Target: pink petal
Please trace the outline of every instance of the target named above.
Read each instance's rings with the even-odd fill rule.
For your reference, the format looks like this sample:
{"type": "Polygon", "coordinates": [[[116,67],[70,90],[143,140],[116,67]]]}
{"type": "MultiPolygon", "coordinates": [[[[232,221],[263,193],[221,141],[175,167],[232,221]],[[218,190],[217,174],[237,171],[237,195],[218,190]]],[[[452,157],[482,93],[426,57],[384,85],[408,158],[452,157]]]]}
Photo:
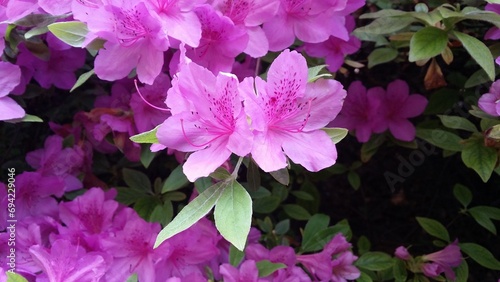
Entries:
{"type": "Polygon", "coordinates": [[[21,70],[19,66],[6,62],[0,62],[0,98],[6,96],[20,83],[21,79],[21,70]]]}
{"type": "Polygon", "coordinates": [[[25,116],[25,112],[23,108],[17,104],[14,100],[9,97],[1,97],[0,100],[0,120],[7,120],[21,118],[25,116]]]}
{"type": "Polygon", "coordinates": [[[139,80],[144,83],[151,85],[153,84],[155,79],[160,73],[164,63],[163,56],[163,52],[156,50],[150,46],[149,48],[145,48],[141,54],[138,62],[137,69],[137,75],[139,80]]]}
{"type": "Polygon", "coordinates": [[[166,119],[160,126],[157,131],[157,137],[160,144],[173,149],[185,152],[189,152],[199,150],[208,145],[209,140],[217,136],[210,136],[199,130],[198,125],[199,121],[197,117],[189,114],[189,113],[180,114],[174,115],[166,119]]]}
{"type": "Polygon", "coordinates": [[[255,58],[263,57],[269,50],[269,44],[266,36],[264,32],[261,27],[257,26],[257,27],[247,27],[247,33],[249,37],[249,41],[247,46],[244,52],[249,55],[255,58]]]}
{"type": "Polygon", "coordinates": [[[288,134],[281,137],[283,141],[283,149],[287,156],[294,162],[301,165],[310,171],[315,172],[331,166],[336,163],[337,153],[335,146],[328,135],[323,131],[317,131],[288,134]]]}
{"type": "Polygon", "coordinates": [[[230,157],[231,151],[226,148],[226,142],[212,142],[208,148],[201,150],[195,152],[190,155],[187,160],[183,166],[183,171],[187,178],[193,183],[197,178],[201,177],[205,177],[216,170],[220,166],[230,157]]]}
{"type": "Polygon", "coordinates": [[[428,103],[428,101],[424,96],[417,94],[411,94],[406,100],[400,111],[401,115],[401,117],[410,118],[415,117],[421,115],[424,111],[428,103]]]}
{"type": "Polygon", "coordinates": [[[123,47],[119,44],[115,44],[108,42],[104,45],[105,48],[100,50],[99,53],[95,59],[95,72],[98,77],[105,80],[112,81],[120,79],[125,77],[137,66],[142,50],[138,48],[128,47],[123,47]]]}
{"type": "Polygon", "coordinates": [[[282,14],[263,24],[263,29],[268,39],[269,43],[269,47],[270,51],[280,51],[292,45],[295,39],[295,36],[292,24],[288,22],[284,15],[282,14]]]}
{"type": "MultiPolygon", "coordinates": [[[[336,30],[345,29],[345,27],[337,22],[338,18],[332,17],[331,13],[324,12],[312,17],[310,17],[295,21],[294,20],[293,26],[295,34],[299,39],[305,42],[312,43],[317,43],[322,42],[328,39],[331,34],[336,30]]],[[[345,39],[349,39],[347,35],[345,39]]]]}
{"type": "Polygon", "coordinates": [[[295,51],[290,51],[287,49],[282,52],[274,61],[269,68],[267,78],[267,85],[268,95],[275,97],[279,100],[283,100],[289,98],[293,99],[302,97],[305,91],[307,82],[307,72],[308,72],[306,60],[303,56],[295,51]]]}
{"type": "Polygon", "coordinates": [[[493,116],[499,116],[500,114],[497,112],[496,107],[498,105],[497,101],[500,99],[494,95],[489,93],[485,93],[487,94],[484,94],[479,98],[478,105],[484,112],[493,116]]]}
{"type": "Polygon", "coordinates": [[[200,21],[194,12],[186,12],[184,13],[176,13],[172,15],[168,14],[163,14],[165,15],[162,19],[164,20],[168,35],[183,42],[192,47],[198,47],[202,34],[200,21]]]}
{"type": "Polygon", "coordinates": [[[239,156],[245,156],[251,152],[253,140],[253,135],[249,128],[249,125],[243,112],[240,117],[236,121],[235,130],[229,137],[227,147],[229,150],[239,156]]]}
{"type": "Polygon", "coordinates": [[[254,143],[252,151],[252,157],[256,162],[262,170],[266,172],[275,171],[283,168],[287,166],[286,158],[281,148],[281,140],[280,136],[270,131],[268,131],[266,136],[262,133],[257,133],[254,137],[254,143]]]}
{"type": "Polygon", "coordinates": [[[411,122],[406,119],[399,119],[397,120],[391,120],[389,123],[389,127],[390,131],[395,138],[404,141],[411,141],[415,138],[416,130],[414,126],[411,122]]]}

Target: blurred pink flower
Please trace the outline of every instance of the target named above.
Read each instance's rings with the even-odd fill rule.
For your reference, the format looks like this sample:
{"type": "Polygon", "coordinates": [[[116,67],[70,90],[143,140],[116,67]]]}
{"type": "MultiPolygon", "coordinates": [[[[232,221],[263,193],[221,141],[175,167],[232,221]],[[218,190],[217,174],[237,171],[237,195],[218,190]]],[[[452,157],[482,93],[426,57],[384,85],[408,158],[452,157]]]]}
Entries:
{"type": "MultiPolygon", "coordinates": [[[[492,40],[496,40],[500,39],[500,30],[498,27],[494,26],[487,31],[484,37],[486,39],[492,40]]],[[[500,14],[500,4],[499,4],[490,3],[485,6],[485,10],[494,12],[498,14],[500,14]]]]}
{"type": "Polygon", "coordinates": [[[399,246],[395,251],[395,256],[398,258],[402,260],[407,260],[411,259],[411,255],[410,254],[406,248],[402,246],[399,246]]]}
{"type": "Polygon", "coordinates": [[[261,169],[267,172],[281,169],[287,166],[286,155],[294,162],[303,166],[310,171],[318,171],[334,164],[337,157],[336,147],[325,132],[319,129],[325,126],[336,117],[342,106],[346,93],[341,84],[334,80],[319,80],[314,83],[307,83],[307,65],[304,57],[295,51],[284,50],[270,66],[267,77],[267,82],[258,77],[245,79],[240,85],[244,99],[245,111],[251,120],[254,133],[254,144],[252,150],[252,156],[261,169]]]}
{"type": "Polygon", "coordinates": [[[246,260],[237,268],[236,268],[229,264],[225,263],[220,266],[220,272],[223,278],[223,281],[232,282],[262,282],[267,280],[259,279],[258,270],[255,261],[251,260],[246,260]]]}
{"type": "Polygon", "coordinates": [[[444,248],[443,250],[422,256],[422,259],[427,262],[432,262],[430,263],[426,263],[422,265],[422,270],[425,275],[429,277],[434,278],[440,274],[444,272],[446,276],[449,280],[455,280],[455,274],[451,268],[458,267],[462,262],[462,256],[458,244],[458,240],[455,240],[454,242],[444,248]]]}
{"type": "MultiPolygon", "coordinates": [[[[21,118],[25,116],[25,112],[23,108],[19,105],[11,98],[6,95],[10,94],[21,81],[21,71],[19,66],[6,62],[0,62],[0,121],[5,120],[21,118]]],[[[3,36],[0,40],[3,42],[3,36]]]]}
{"type": "MultiPolygon", "coordinates": [[[[478,105],[483,111],[492,116],[500,116],[500,80],[496,80],[491,86],[488,93],[483,94],[479,99],[478,101],[478,105]]],[[[497,61],[499,60],[498,58],[497,61]]]]}

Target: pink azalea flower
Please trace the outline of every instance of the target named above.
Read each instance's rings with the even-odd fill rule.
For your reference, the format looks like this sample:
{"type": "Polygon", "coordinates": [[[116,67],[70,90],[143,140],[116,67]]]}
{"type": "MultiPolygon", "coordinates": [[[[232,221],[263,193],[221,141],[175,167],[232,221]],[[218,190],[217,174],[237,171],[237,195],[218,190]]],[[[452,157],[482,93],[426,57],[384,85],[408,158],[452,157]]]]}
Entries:
{"type": "Polygon", "coordinates": [[[105,5],[97,8],[91,8],[94,15],[87,23],[89,30],[99,37],[107,40],[95,60],[95,71],[99,78],[110,81],[125,78],[135,67],[139,81],[149,84],[152,84],[161,71],[163,64],[163,52],[169,48],[169,42],[158,15],[149,9],[144,2],[139,2],[132,0],[112,0],[109,5],[105,5]]]}
{"type": "MultiPolygon", "coordinates": [[[[25,116],[25,112],[23,108],[16,103],[13,99],[7,96],[20,82],[21,78],[21,71],[19,66],[6,62],[0,62],[0,121],[5,120],[21,118],[25,116]]],[[[2,37],[0,41],[4,42],[2,37]]]]}
{"type": "Polygon", "coordinates": [[[62,178],[66,184],[65,191],[72,191],[83,187],[83,185],[77,177],[80,172],[82,172],[84,163],[84,153],[82,149],[78,147],[72,148],[63,148],[63,138],[56,135],[48,137],[45,141],[45,148],[36,150],[28,153],[26,156],[26,161],[34,168],[44,176],[57,176],[62,178]]]}
{"type": "Polygon", "coordinates": [[[160,144],[179,151],[188,152],[194,152],[188,158],[183,167],[184,172],[189,180],[193,181],[199,177],[207,176],[226,161],[232,153],[242,156],[248,155],[251,148],[252,136],[242,106],[238,89],[238,82],[235,76],[221,73],[215,77],[211,72],[192,62],[184,66],[174,79],[172,88],[168,92],[166,104],[171,110],[172,115],[158,129],[157,136],[160,144]]]}
{"type": "Polygon", "coordinates": [[[344,18],[335,16],[335,12],[344,9],[346,1],[332,1],[326,2],[322,1],[304,0],[299,1],[289,0],[281,0],[281,4],[276,16],[264,23],[263,28],[269,41],[269,49],[272,51],[278,51],[288,47],[293,43],[296,37],[304,42],[313,43],[318,43],[327,40],[329,36],[334,34],[343,39],[348,40],[348,36],[347,31],[344,26],[344,18]]]}
{"type": "Polygon", "coordinates": [[[259,78],[247,78],[239,85],[244,97],[245,111],[251,120],[254,133],[254,144],[252,150],[252,156],[259,166],[266,172],[278,170],[287,166],[286,155],[295,163],[300,164],[310,171],[318,171],[334,164],[337,157],[336,148],[326,133],[320,129],[325,126],[336,117],[340,110],[346,93],[339,82],[332,80],[319,80],[314,83],[307,83],[307,65],[304,57],[294,51],[285,50],[271,65],[268,72],[268,81],[266,82],[259,78]]]}
{"type": "Polygon", "coordinates": [[[50,196],[54,196],[59,197],[63,196],[65,184],[59,177],[51,176],[44,177],[39,172],[25,172],[16,176],[16,219],[21,219],[30,216],[38,216],[47,215],[57,219],[58,209],[57,200],[50,196]]]}
{"type": "MultiPolygon", "coordinates": [[[[487,31],[484,37],[486,39],[492,40],[496,40],[500,39],[500,30],[499,28],[494,26],[487,31]]],[[[492,11],[498,14],[500,14],[500,4],[494,4],[490,3],[485,6],[485,10],[488,11],[492,11]]]]}
{"type": "Polygon", "coordinates": [[[495,61],[497,65],[500,65],[500,56],[498,57],[497,57],[495,61]]]}
{"type": "Polygon", "coordinates": [[[384,94],[384,90],[380,87],[371,88],[367,90],[360,81],[355,81],[349,86],[344,104],[342,110],[337,118],[328,125],[330,126],[347,128],[351,131],[355,131],[358,142],[367,142],[373,132],[379,133],[385,130],[384,126],[380,122],[380,116],[378,112],[380,106],[383,100],[384,94]]]}
{"type": "Polygon", "coordinates": [[[138,93],[134,93],[131,97],[130,102],[130,107],[133,112],[134,121],[138,132],[144,132],[152,129],[163,122],[170,114],[152,107],[148,103],[159,108],[165,108],[165,100],[167,96],[167,91],[171,86],[170,79],[166,74],[160,73],[160,74],[152,85],[147,85],[143,87],[138,87],[143,97],[141,97],[138,93]],[[146,99],[146,102],[142,99],[146,99]]]}
{"type": "Polygon", "coordinates": [[[404,141],[412,141],[415,137],[416,131],[415,126],[407,119],[421,115],[426,107],[428,102],[426,98],[419,94],[415,94],[409,95],[409,86],[404,80],[397,80],[388,84],[384,99],[379,109],[382,120],[381,121],[384,127],[384,131],[387,127],[395,138],[404,141]]]}
{"type": "Polygon", "coordinates": [[[359,278],[360,272],[353,264],[357,257],[353,255],[349,248],[352,246],[348,243],[343,235],[339,233],[335,236],[332,239],[324,248],[320,253],[305,255],[297,255],[297,261],[304,265],[314,277],[321,281],[337,281],[342,282],[359,278]]]}
{"type": "Polygon", "coordinates": [[[26,47],[22,46],[17,60],[17,64],[30,69],[34,79],[44,88],[49,88],[53,85],[59,88],[69,90],[76,82],[75,71],[83,66],[85,60],[86,50],[74,48],[64,50],[50,49],[50,58],[46,61],[41,59],[33,55],[26,47]]]}
{"type": "MultiPolygon", "coordinates": [[[[488,93],[483,94],[479,99],[478,104],[481,109],[488,114],[492,116],[500,116],[500,80],[496,80],[491,86],[488,93]]],[[[500,57],[496,60],[499,61],[500,57]]]]}
{"type": "MultiPolygon", "coordinates": [[[[321,57],[325,58],[325,62],[329,71],[334,72],[339,70],[344,61],[344,58],[346,55],[355,53],[359,49],[361,45],[361,41],[354,36],[350,34],[349,40],[345,40],[332,36],[328,37],[330,38],[325,41],[320,43],[304,43],[304,49],[308,55],[315,57],[321,57]]],[[[354,19],[351,15],[346,18],[346,27],[349,32],[354,31],[355,25],[354,19]]]]}
{"type": "Polygon", "coordinates": [[[165,31],[167,35],[182,42],[183,42],[192,47],[198,47],[201,36],[201,25],[197,16],[193,10],[197,6],[204,3],[206,0],[146,0],[145,3],[155,11],[160,17],[165,31]]]}
{"type": "Polygon", "coordinates": [[[107,267],[104,259],[99,253],[86,253],[84,249],[78,246],[75,246],[66,240],[56,240],[52,245],[50,250],[39,245],[32,246],[29,250],[33,258],[42,268],[44,272],[39,278],[45,276],[48,281],[57,282],[97,282],[104,274],[107,267]]]}
{"type": "Polygon", "coordinates": [[[249,42],[244,52],[255,58],[264,56],[269,51],[269,44],[266,36],[260,25],[269,20],[277,13],[280,2],[277,0],[251,0],[253,1],[243,0],[230,1],[224,0],[216,0],[212,5],[224,15],[231,19],[235,25],[244,26],[249,37],[249,42]]]}
{"type": "Polygon", "coordinates": [[[432,263],[426,263],[422,265],[422,270],[425,275],[432,278],[436,277],[440,274],[444,272],[446,276],[449,280],[455,280],[455,274],[451,268],[458,267],[462,262],[462,258],[459,245],[458,247],[458,240],[455,240],[454,242],[447,246],[442,250],[434,253],[423,255],[422,258],[425,261],[429,261],[432,263]]]}
{"type": "Polygon", "coordinates": [[[216,12],[212,6],[208,5],[203,5],[196,8],[195,11],[200,20],[202,31],[202,37],[199,46],[195,48],[187,48],[186,55],[196,63],[207,68],[215,74],[221,71],[226,72],[231,71],[232,65],[236,56],[243,52],[247,45],[249,40],[244,27],[239,26],[235,26],[233,22],[226,16],[222,16],[216,12]]]}
{"type": "Polygon", "coordinates": [[[220,272],[222,275],[224,281],[231,282],[256,282],[267,281],[258,278],[258,270],[255,261],[251,260],[246,260],[237,268],[236,268],[229,264],[222,264],[220,267],[220,272]]]}
{"type": "Polygon", "coordinates": [[[399,246],[395,251],[395,256],[400,259],[403,260],[409,260],[411,259],[411,255],[410,254],[406,248],[402,246],[399,246]]]}
{"type": "Polygon", "coordinates": [[[39,5],[43,10],[49,14],[54,15],[61,15],[72,12],[71,11],[71,6],[72,0],[38,0],[39,5]]]}

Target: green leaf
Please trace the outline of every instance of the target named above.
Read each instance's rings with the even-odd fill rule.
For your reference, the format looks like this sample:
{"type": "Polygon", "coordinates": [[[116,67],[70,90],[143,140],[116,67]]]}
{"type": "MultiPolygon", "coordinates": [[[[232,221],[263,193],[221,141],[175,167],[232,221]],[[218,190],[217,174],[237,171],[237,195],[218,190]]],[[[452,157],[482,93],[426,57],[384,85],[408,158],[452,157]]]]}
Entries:
{"type": "Polygon", "coordinates": [[[249,191],[249,193],[253,200],[254,199],[259,199],[267,197],[272,195],[270,191],[267,189],[261,186],[255,191],[249,191]]]}
{"type": "Polygon", "coordinates": [[[154,247],[158,247],[163,241],[185,230],[194,224],[208,213],[214,206],[226,187],[230,185],[229,181],[221,181],[208,188],[200,194],[180,211],[177,215],[166,227],[161,230],[156,239],[154,247]]]}
{"type": "Polygon", "coordinates": [[[457,116],[439,115],[438,116],[443,124],[444,125],[449,128],[465,130],[471,132],[478,132],[478,131],[475,125],[464,117],[457,116]]]}
{"type": "Polygon", "coordinates": [[[450,242],[450,237],[448,232],[444,226],[439,222],[436,220],[428,218],[420,217],[416,217],[416,219],[421,227],[429,234],[435,237],[443,240],[447,242],[450,242]]]}
{"type": "Polygon", "coordinates": [[[429,102],[423,114],[429,115],[433,115],[441,113],[447,113],[459,100],[459,96],[457,94],[455,89],[445,88],[441,88],[433,93],[430,97],[429,102]]]}
{"type": "Polygon", "coordinates": [[[391,268],[393,266],[394,262],[391,256],[385,253],[381,252],[367,252],[362,255],[355,261],[354,265],[369,270],[375,271],[379,271],[391,268]]]}
{"type": "Polygon", "coordinates": [[[151,213],[148,221],[151,222],[156,222],[160,223],[162,227],[167,225],[172,219],[174,214],[172,202],[170,201],[164,201],[166,202],[162,205],[157,205],[153,210],[151,213]]]}
{"type": "Polygon", "coordinates": [[[244,252],[237,249],[234,245],[230,245],[229,254],[229,262],[232,266],[237,267],[241,263],[244,258],[245,254],[244,252]]]}
{"type": "Polygon", "coordinates": [[[371,243],[370,242],[366,236],[360,236],[357,243],[358,253],[361,255],[369,251],[371,247],[371,243]]]}
{"type": "Polygon", "coordinates": [[[497,220],[500,220],[500,208],[493,207],[489,206],[478,206],[470,209],[475,209],[479,211],[484,214],[490,218],[497,220]]]}
{"type": "Polygon", "coordinates": [[[231,175],[226,169],[222,167],[218,167],[218,168],[208,176],[216,180],[225,180],[231,177],[231,175]]]}
{"type": "Polygon", "coordinates": [[[385,140],[385,136],[381,134],[377,134],[379,135],[372,135],[372,136],[368,141],[368,142],[362,144],[361,149],[361,160],[364,162],[368,162],[371,158],[377,151],[379,147],[383,144],[385,140]]]}
{"type": "Polygon", "coordinates": [[[454,186],[453,193],[455,197],[463,206],[465,209],[469,205],[472,199],[472,194],[469,189],[465,186],[460,184],[457,184],[454,186]]]}
{"type": "Polygon", "coordinates": [[[135,273],[131,275],[127,278],[126,282],[136,282],[138,281],[138,277],[136,273],[135,273]]]}
{"type": "Polygon", "coordinates": [[[472,258],[475,261],[482,266],[494,270],[500,270],[500,263],[492,254],[492,253],[485,248],[477,244],[473,243],[461,243],[459,245],[462,251],[472,258]]]}
{"type": "Polygon", "coordinates": [[[374,50],[373,50],[368,57],[368,68],[371,68],[377,65],[392,61],[393,60],[399,55],[398,51],[392,48],[379,48],[374,50]]]}
{"type": "Polygon", "coordinates": [[[131,137],[130,136],[130,140],[136,143],[142,143],[155,144],[159,143],[158,139],[156,135],[159,125],[153,129],[149,131],[138,134],[131,137]]]}
{"type": "Polygon", "coordinates": [[[363,14],[358,17],[361,19],[372,19],[388,17],[397,16],[403,16],[407,14],[409,12],[399,11],[401,10],[388,9],[384,9],[376,12],[363,14]]]}
{"type": "Polygon", "coordinates": [[[69,45],[73,47],[80,47],[78,48],[84,47],[83,44],[89,31],[88,30],[86,24],[78,21],[71,21],[67,22],[59,22],[48,25],[48,29],[58,38],[62,41],[69,45]]]}
{"type": "Polygon", "coordinates": [[[148,195],[138,199],[135,203],[133,207],[139,216],[145,220],[146,220],[150,219],[151,215],[154,210],[156,206],[161,205],[161,201],[156,197],[151,195],[148,195]]]}
{"type": "Polygon", "coordinates": [[[164,185],[163,183],[162,191],[160,192],[164,193],[177,190],[183,187],[189,183],[189,181],[183,172],[181,164],[172,171],[165,181],[164,185]]]}
{"type": "Polygon", "coordinates": [[[344,128],[322,128],[322,130],[326,132],[334,144],[336,144],[338,143],[347,136],[348,132],[348,130],[344,128]]]}
{"type": "Polygon", "coordinates": [[[478,224],[482,226],[489,231],[495,235],[497,234],[495,225],[494,224],[487,214],[486,214],[482,211],[480,207],[475,207],[468,210],[468,211],[478,224]]]}
{"type": "Polygon", "coordinates": [[[37,116],[27,114],[22,118],[6,120],[4,121],[11,123],[28,122],[43,122],[43,120],[37,116]]]}
{"type": "Polygon", "coordinates": [[[466,260],[463,259],[461,263],[455,270],[456,275],[456,279],[455,282],[466,282],[468,281],[469,271],[468,265],[466,260]]]}
{"type": "Polygon", "coordinates": [[[412,17],[404,16],[398,16],[396,17],[384,17],[378,18],[366,26],[360,27],[354,30],[354,35],[358,36],[359,33],[362,36],[363,33],[372,34],[384,35],[389,34],[396,32],[405,28],[416,20],[412,17]]]}
{"type": "Polygon", "coordinates": [[[228,180],[229,184],[224,189],[216,204],[214,213],[215,225],[223,237],[237,248],[242,251],[244,250],[248,235],[250,230],[252,214],[252,201],[250,196],[243,186],[234,180],[228,180]]]}
{"type": "MultiPolygon", "coordinates": [[[[322,214],[314,214],[308,221],[305,226],[303,234],[302,245],[306,245],[313,237],[316,233],[325,229],[328,227],[330,221],[330,217],[326,215],[322,214]]],[[[306,251],[310,251],[308,250],[303,250],[306,251]]]]}
{"type": "Polygon", "coordinates": [[[310,213],[307,210],[300,206],[295,204],[287,204],[282,206],[286,214],[292,218],[298,220],[307,220],[311,217],[310,213]]]}
{"type": "Polygon", "coordinates": [[[484,142],[482,137],[476,138],[472,138],[467,140],[461,155],[462,160],[467,167],[474,169],[484,182],[486,183],[490,177],[495,167],[497,160],[497,153],[495,149],[490,147],[485,147],[484,142]]]}
{"type": "Polygon", "coordinates": [[[35,36],[47,33],[49,31],[47,27],[48,26],[41,26],[39,27],[35,27],[31,29],[24,34],[25,39],[29,39],[35,36]]]}
{"type": "Polygon", "coordinates": [[[369,275],[364,272],[359,273],[361,274],[359,278],[356,279],[357,282],[372,282],[373,280],[369,275]]]}
{"type": "Polygon", "coordinates": [[[157,153],[158,152],[152,152],[150,149],[150,145],[146,144],[142,144],[141,149],[140,161],[145,168],[148,168],[151,163],[155,157],[157,153]]]}
{"type": "MultiPolygon", "coordinates": [[[[306,226],[303,237],[301,249],[302,252],[312,252],[320,250],[330,241],[335,234],[342,233],[346,237],[347,241],[352,235],[349,224],[346,219],[339,222],[333,226],[329,227],[324,227],[325,221],[324,215],[321,215],[321,217],[312,221],[315,223],[312,225],[306,226]]],[[[328,225],[328,223],[325,224],[328,225]]]]}
{"type": "Polygon", "coordinates": [[[486,46],[486,45],[479,40],[473,37],[463,33],[457,31],[453,31],[453,35],[455,35],[459,41],[463,44],[464,47],[471,56],[486,72],[491,81],[493,81],[495,77],[495,72],[494,59],[492,55],[490,50],[486,46]]]}
{"type": "Polygon", "coordinates": [[[313,201],[314,199],[314,197],[310,194],[304,191],[300,191],[301,190],[297,191],[291,191],[290,193],[296,197],[303,200],[309,201],[313,201]]]}
{"type": "Polygon", "coordinates": [[[147,191],[151,191],[151,183],[148,176],[143,173],[142,172],[126,168],[123,168],[122,173],[124,182],[130,187],[140,189],[147,191]]]}
{"type": "Polygon", "coordinates": [[[394,278],[396,282],[403,282],[407,281],[407,270],[404,261],[394,258],[394,262],[393,271],[394,278]]]}
{"type": "Polygon", "coordinates": [[[145,196],[149,195],[148,191],[142,189],[127,187],[118,187],[116,188],[118,193],[116,198],[116,202],[117,201],[127,206],[132,204],[136,202],[139,199],[144,197],[145,196]]]}
{"type": "Polygon", "coordinates": [[[412,62],[431,58],[440,54],[445,48],[447,46],[448,40],[447,32],[438,28],[434,27],[425,27],[420,30],[414,34],[410,41],[409,61],[412,62]]]}
{"type": "Polygon", "coordinates": [[[259,168],[258,166],[253,159],[249,159],[249,163],[247,169],[247,177],[248,189],[251,191],[257,191],[261,186],[261,180],[259,168]]]}
{"type": "Polygon", "coordinates": [[[201,193],[211,186],[212,186],[214,182],[213,181],[210,177],[199,177],[194,183],[196,190],[200,193],[201,193]]]}
{"type": "Polygon", "coordinates": [[[448,131],[437,129],[427,129],[417,128],[416,132],[416,136],[424,140],[433,145],[443,149],[455,152],[461,151],[462,147],[461,143],[462,139],[457,135],[448,131]]]}
{"type": "Polygon", "coordinates": [[[5,272],[5,273],[7,277],[7,282],[28,282],[28,280],[19,274],[8,271],[5,272]]]}
{"type": "Polygon", "coordinates": [[[40,27],[42,26],[46,26],[57,21],[59,19],[65,18],[68,17],[68,14],[60,15],[55,16],[47,14],[36,14],[30,13],[32,14],[27,15],[20,19],[14,22],[14,25],[24,27],[31,27],[36,26],[40,27]]]}
{"type": "Polygon", "coordinates": [[[91,76],[95,74],[95,72],[93,68],[92,70],[91,70],[80,75],[73,87],[71,88],[70,93],[87,81],[91,76]]]}
{"type": "Polygon", "coordinates": [[[322,70],[328,65],[317,65],[319,66],[315,66],[308,69],[308,83],[314,82],[320,78],[325,77],[330,77],[333,76],[329,73],[327,73],[319,74],[321,70],[322,70]]]}
{"type": "Polygon", "coordinates": [[[353,189],[354,187],[354,190],[358,190],[361,184],[361,179],[358,173],[357,173],[353,171],[349,171],[348,176],[347,174],[349,184],[350,184],[353,189]]]}
{"type": "Polygon", "coordinates": [[[289,184],[290,180],[290,179],[287,167],[279,170],[269,172],[272,177],[277,181],[282,184],[286,186],[289,184]]]}
{"type": "Polygon", "coordinates": [[[254,200],[253,205],[253,210],[258,213],[267,214],[271,213],[272,212],[277,209],[281,202],[280,198],[276,196],[270,196],[268,197],[262,198],[254,200]]]}
{"type": "Polygon", "coordinates": [[[286,265],[282,263],[272,263],[271,261],[267,260],[262,260],[256,263],[259,274],[259,277],[266,277],[270,275],[276,271],[277,270],[281,269],[286,268],[286,265]]]}
{"type": "Polygon", "coordinates": [[[479,69],[470,76],[466,81],[464,87],[466,88],[470,88],[483,84],[487,83],[491,81],[488,75],[484,69],[479,69]]]}
{"type": "Polygon", "coordinates": [[[277,223],[274,229],[276,235],[284,235],[289,231],[290,227],[290,221],[288,218],[277,223]]]}

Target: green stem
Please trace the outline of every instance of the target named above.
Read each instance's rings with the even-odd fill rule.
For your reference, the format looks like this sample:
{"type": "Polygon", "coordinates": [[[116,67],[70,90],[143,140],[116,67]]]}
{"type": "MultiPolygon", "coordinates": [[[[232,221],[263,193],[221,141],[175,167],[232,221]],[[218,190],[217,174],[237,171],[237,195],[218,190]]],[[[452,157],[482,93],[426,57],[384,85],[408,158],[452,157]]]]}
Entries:
{"type": "Polygon", "coordinates": [[[239,158],[231,176],[235,179],[237,178],[238,172],[243,160],[243,157],[239,157],[239,158]]]}

